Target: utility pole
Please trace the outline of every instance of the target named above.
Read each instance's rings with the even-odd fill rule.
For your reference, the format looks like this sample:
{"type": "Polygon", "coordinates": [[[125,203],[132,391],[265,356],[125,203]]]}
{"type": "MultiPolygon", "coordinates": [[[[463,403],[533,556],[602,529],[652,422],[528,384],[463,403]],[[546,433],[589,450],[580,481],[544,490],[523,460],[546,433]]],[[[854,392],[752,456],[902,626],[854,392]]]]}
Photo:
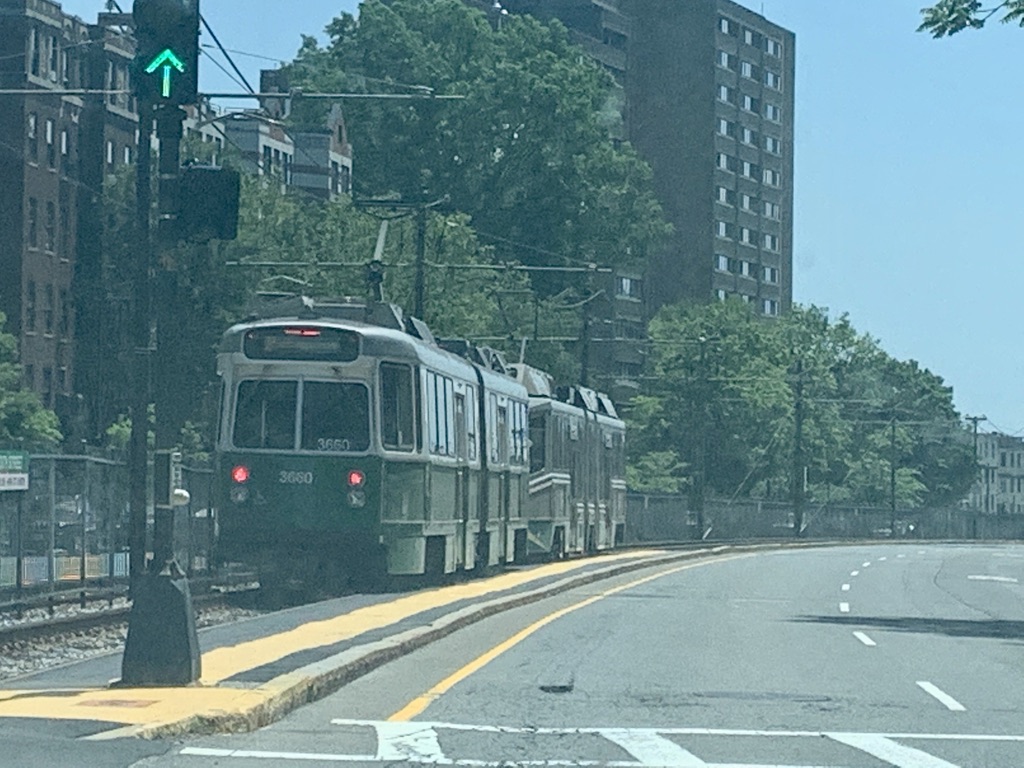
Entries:
{"type": "Polygon", "coordinates": [[[706,348],[708,339],[703,335],[698,338],[699,347],[700,405],[695,410],[699,417],[698,432],[698,441],[692,498],[691,502],[696,518],[698,539],[703,539],[705,534],[705,493],[706,471],[708,415],[708,373],[707,369],[706,348]]]}
{"type": "Polygon", "coordinates": [[[895,539],[896,533],[896,426],[897,419],[895,402],[894,403],[891,416],[890,425],[890,447],[891,451],[890,456],[890,537],[895,539]]]}
{"type": "Polygon", "coordinates": [[[795,396],[794,409],[794,440],[792,482],[792,496],[794,512],[794,535],[799,539],[803,534],[805,491],[804,485],[805,477],[803,442],[804,402],[803,390],[804,386],[804,363],[803,358],[798,358],[796,365],[795,396]]]}
{"type": "MultiPolygon", "coordinates": [[[[986,415],[979,416],[965,416],[965,421],[971,422],[972,426],[973,444],[973,450],[975,465],[975,479],[977,479],[978,470],[981,468],[979,460],[978,449],[978,427],[980,422],[988,420],[986,415]]],[[[987,477],[987,468],[986,470],[986,479],[987,477]]]]}
{"type": "Polygon", "coordinates": [[[425,312],[425,292],[426,288],[425,275],[426,245],[427,217],[427,210],[426,206],[420,206],[417,211],[416,220],[416,262],[414,286],[414,315],[418,318],[423,319],[425,312]]]}

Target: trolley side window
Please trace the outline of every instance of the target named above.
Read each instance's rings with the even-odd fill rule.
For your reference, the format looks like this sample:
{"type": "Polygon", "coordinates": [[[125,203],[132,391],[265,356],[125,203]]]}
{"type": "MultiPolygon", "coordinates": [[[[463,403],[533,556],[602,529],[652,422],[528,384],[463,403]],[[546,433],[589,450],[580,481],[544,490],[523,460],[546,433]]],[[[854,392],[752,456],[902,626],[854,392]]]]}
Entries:
{"type": "Polygon", "coordinates": [[[413,375],[411,366],[383,362],[380,367],[381,395],[381,436],[383,448],[391,450],[412,451],[415,447],[413,381],[413,375]]]}
{"type": "Polygon", "coordinates": [[[544,469],[546,460],[546,439],[547,415],[542,413],[530,414],[530,464],[531,472],[538,472],[544,469]]]}
{"type": "Polygon", "coordinates": [[[301,448],[305,450],[333,452],[366,451],[370,444],[368,388],[362,384],[308,381],[303,385],[303,403],[301,448]]]}
{"type": "Polygon", "coordinates": [[[233,442],[236,447],[252,449],[278,449],[293,450],[295,445],[295,420],[298,384],[293,381],[244,381],[239,384],[234,423],[233,442]]]}

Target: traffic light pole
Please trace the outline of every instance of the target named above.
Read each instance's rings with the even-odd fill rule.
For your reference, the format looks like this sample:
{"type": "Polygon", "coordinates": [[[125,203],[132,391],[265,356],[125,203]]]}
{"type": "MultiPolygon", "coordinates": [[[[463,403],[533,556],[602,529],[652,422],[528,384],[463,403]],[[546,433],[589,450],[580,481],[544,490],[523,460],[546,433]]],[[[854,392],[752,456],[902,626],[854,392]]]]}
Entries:
{"type": "Polygon", "coordinates": [[[139,580],[146,572],[147,532],[148,420],[149,405],[151,401],[150,366],[152,339],[150,271],[152,263],[152,247],[150,217],[152,201],[151,178],[151,118],[153,106],[141,100],[139,106],[140,123],[136,185],[137,227],[136,240],[137,253],[133,278],[132,304],[133,348],[133,380],[131,405],[131,431],[129,445],[129,562],[133,595],[139,580]]]}
{"type": "MultiPolygon", "coordinates": [[[[176,225],[179,209],[178,185],[180,172],[180,150],[185,112],[177,106],[162,105],[157,109],[156,126],[160,146],[159,167],[159,216],[157,257],[155,267],[156,284],[155,305],[158,356],[155,367],[154,389],[157,416],[156,437],[157,450],[171,450],[177,445],[180,428],[177,415],[178,410],[172,406],[175,366],[181,352],[175,323],[177,285],[176,276],[166,263],[165,254],[176,247],[178,234],[176,225]]],[[[160,572],[174,561],[174,516],[172,507],[160,505],[154,508],[154,568],[160,572]]]]}

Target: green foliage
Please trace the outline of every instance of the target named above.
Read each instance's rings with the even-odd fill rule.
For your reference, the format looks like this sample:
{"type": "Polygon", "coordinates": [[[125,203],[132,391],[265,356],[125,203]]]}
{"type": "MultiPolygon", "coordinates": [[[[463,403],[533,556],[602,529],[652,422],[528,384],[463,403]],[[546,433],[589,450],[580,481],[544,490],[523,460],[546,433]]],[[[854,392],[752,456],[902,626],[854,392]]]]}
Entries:
{"type": "Polygon", "coordinates": [[[702,456],[706,488],[716,495],[790,499],[798,467],[806,467],[810,501],[844,501],[888,505],[892,489],[889,469],[894,466],[897,504],[902,507],[935,506],[956,503],[974,480],[975,468],[970,442],[952,402],[952,391],[937,376],[912,361],[899,361],[888,356],[872,338],[857,333],[845,316],[833,321],[818,307],[797,308],[789,315],[768,323],[736,300],[695,308],[665,307],[650,325],[650,381],[631,409],[631,477],[658,476],[652,469],[666,464],[665,452],[672,452],[692,490],[698,486],[702,456]],[[798,402],[802,416],[800,454],[795,456],[798,402]]]}
{"type": "MultiPolygon", "coordinates": [[[[0,446],[11,447],[20,447],[26,450],[52,450],[62,439],[58,419],[54,413],[43,406],[37,395],[22,386],[22,370],[17,361],[17,343],[14,335],[0,331],[0,446]]],[[[0,312],[0,330],[5,326],[6,316],[0,312]]]]}
{"type": "Polygon", "coordinates": [[[922,9],[923,21],[917,30],[930,33],[935,38],[950,36],[966,29],[981,29],[990,18],[1002,11],[1002,23],[1016,22],[1024,27],[1024,0],[1004,0],[991,8],[984,8],[981,0],[940,0],[934,5],[922,9]]]}
{"type": "MultiPolygon", "coordinates": [[[[464,96],[464,101],[360,101],[345,105],[349,134],[359,137],[359,165],[355,180],[357,193],[364,196],[396,195],[408,200],[449,198],[451,210],[467,213],[477,231],[531,247],[524,249],[495,240],[497,259],[536,263],[582,259],[607,264],[631,263],[643,258],[668,231],[652,191],[650,170],[628,146],[616,150],[608,139],[607,105],[614,94],[609,76],[571,44],[567,31],[558,22],[545,26],[528,15],[507,18],[500,32],[491,28],[482,13],[457,0],[369,0],[362,4],[358,21],[344,14],[327,27],[332,41],[325,50],[308,38],[289,70],[293,83],[311,90],[331,88],[409,92],[408,85],[430,86],[439,94],[464,96]]],[[[323,119],[323,106],[303,105],[294,119],[302,125],[323,119]]],[[[535,280],[550,293],[564,287],[565,279],[535,280]]]]}

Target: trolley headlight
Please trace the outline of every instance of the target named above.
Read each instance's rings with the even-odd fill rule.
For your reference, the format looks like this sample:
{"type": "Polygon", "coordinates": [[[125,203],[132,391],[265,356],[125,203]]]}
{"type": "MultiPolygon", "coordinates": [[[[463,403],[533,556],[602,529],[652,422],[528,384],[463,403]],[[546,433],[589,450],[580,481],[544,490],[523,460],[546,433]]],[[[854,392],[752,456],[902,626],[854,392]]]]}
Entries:
{"type": "Polygon", "coordinates": [[[230,498],[233,503],[242,503],[248,500],[249,496],[249,489],[239,485],[232,488],[230,492],[230,498]]]}

